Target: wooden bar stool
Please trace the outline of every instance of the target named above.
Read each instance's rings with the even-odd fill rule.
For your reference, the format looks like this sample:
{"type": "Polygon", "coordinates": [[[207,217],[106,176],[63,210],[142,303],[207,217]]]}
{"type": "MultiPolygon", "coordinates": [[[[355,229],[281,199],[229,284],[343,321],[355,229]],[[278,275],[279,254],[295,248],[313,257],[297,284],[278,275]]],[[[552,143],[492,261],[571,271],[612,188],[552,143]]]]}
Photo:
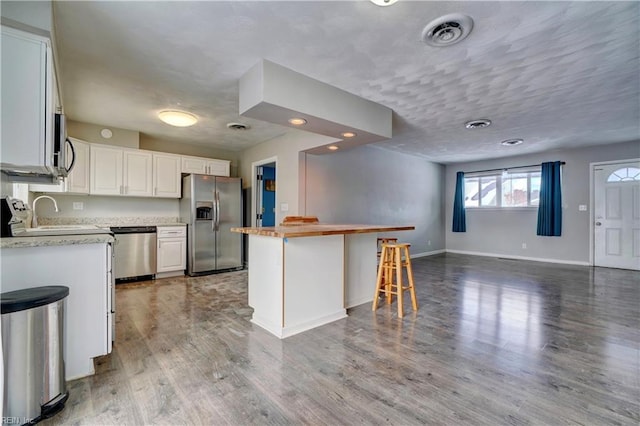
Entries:
{"type": "Polygon", "coordinates": [[[414,311],[418,310],[417,298],[416,297],[410,257],[409,250],[410,244],[404,243],[399,244],[395,243],[383,243],[382,246],[372,310],[375,311],[378,306],[378,297],[385,294],[388,305],[392,300],[392,295],[397,295],[398,313],[399,318],[403,318],[403,291],[409,290],[412,302],[412,307],[414,311]],[[408,286],[403,286],[403,266],[407,269],[408,286]]]}
{"type": "MultiPolygon", "coordinates": [[[[381,255],[382,244],[388,243],[393,244],[393,243],[397,243],[398,239],[399,238],[391,237],[378,237],[377,240],[377,257],[378,261],[377,268],[378,268],[381,255]]],[[[386,294],[388,304],[389,303],[391,303],[391,294],[390,292],[386,294]]],[[[384,275],[383,277],[383,281],[385,279],[384,275]]]]}

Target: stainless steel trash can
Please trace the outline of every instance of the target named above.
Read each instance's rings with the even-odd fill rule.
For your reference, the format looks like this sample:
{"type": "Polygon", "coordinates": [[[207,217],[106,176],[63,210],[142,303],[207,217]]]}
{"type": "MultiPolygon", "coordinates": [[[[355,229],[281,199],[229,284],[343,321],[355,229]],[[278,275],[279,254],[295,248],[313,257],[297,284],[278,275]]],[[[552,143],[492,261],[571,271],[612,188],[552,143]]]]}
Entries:
{"type": "Polygon", "coordinates": [[[65,380],[64,351],[64,299],[70,294],[67,286],[45,286],[13,291],[0,294],[3,362],[4,372],[2,424],[19,424],[32,423],[51,416],[62,409],[68,397],[65,380]]]}

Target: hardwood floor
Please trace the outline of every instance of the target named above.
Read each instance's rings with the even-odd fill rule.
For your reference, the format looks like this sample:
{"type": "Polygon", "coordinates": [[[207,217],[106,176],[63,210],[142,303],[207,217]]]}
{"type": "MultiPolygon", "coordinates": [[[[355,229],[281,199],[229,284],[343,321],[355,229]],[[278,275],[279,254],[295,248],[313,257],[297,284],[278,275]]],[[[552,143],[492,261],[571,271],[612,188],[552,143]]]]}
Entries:
{"type": "Polygon", "coordinates": [[[631,271],[550,264],[448,254],[413,260],[413,266],[420,308],[415,314],[406,300],[404,320],[398,319],[395,303],[372,312],[370,303],[349,310],[349,318],[282,340],[249,323],[245,271],[195,278],[166,279],[117,288],[116,343],[112,354],[96,360],[97,375],[69,383],[70,397],[65,410],[44,424],[205,424],[209,425],[288,424],[442,424],[544,424],[637,425],[640,421],[640,274],[631,271]]]}

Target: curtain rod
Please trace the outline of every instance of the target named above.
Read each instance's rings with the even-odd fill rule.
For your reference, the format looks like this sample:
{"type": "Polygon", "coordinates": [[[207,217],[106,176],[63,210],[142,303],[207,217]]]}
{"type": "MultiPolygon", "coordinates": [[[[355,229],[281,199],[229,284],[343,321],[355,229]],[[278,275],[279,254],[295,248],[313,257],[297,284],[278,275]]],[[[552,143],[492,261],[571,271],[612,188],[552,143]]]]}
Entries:
{"type": "MultiPolygon", "coordinates": [[[[502,171],[514,169],[533,167],[537,166],[541,166],[541,164],[534,164],[530,165],[520,166],[511,167],[507,167],[491,169],[482,170],[478,170],[466,172],[464,172],[465,174],[478,173],[496,171],[502,171]]],[[[561,165],[565,165],[567,163],[563,161],[562,160],[561,165]]]]}

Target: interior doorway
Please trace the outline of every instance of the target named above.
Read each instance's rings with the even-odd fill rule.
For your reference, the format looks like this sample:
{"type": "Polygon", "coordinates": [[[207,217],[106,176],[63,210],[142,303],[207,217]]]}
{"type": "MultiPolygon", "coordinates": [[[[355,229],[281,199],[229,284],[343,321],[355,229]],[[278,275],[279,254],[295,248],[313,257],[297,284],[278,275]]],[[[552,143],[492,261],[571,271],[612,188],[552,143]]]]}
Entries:
{"type": "Polygon", "coordinates": [[[640,160],[629,160],[625,161],[592,164],[593,186],[594,190],[593,207],[593,265],[598,266],[640,270],[640,160]]]}
{"type": "Polygon", "coordinates": [[[275,226],[276,222],[277,176],[277,158],[272,158],[253,163],[253,177],[254,199],[255,203],[252,209],[252,214],[254,226],[258,227],[275,226]]]}

